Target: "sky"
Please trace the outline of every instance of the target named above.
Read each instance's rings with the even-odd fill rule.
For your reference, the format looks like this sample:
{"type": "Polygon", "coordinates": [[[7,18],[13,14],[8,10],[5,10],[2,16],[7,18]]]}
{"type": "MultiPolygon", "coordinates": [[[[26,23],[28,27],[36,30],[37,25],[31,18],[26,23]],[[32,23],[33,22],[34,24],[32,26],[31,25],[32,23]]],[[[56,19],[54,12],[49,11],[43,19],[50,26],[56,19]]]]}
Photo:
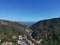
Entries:
{"type": "Polygon", "coordinates": [[[54,18],[60,17],[60,0],[0,0],[0,19],[9,20],[20,21],[33,22],[34,22],[45,19],[54,18]]]}

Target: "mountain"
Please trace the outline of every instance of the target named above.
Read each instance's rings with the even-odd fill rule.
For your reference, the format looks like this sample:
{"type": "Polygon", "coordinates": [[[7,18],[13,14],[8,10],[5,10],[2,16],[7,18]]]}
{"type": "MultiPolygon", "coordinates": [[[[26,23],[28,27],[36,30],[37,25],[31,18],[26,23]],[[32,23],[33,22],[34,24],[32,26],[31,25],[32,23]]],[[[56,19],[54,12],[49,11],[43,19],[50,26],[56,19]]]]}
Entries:
{"type": "MultiPolygon", "coordinates": [[[[23,23],[14,21],[2,20],[0,20],[0,45],[60,45],[60,18],[54,18],[50,19],[47,19],[39,21],[38,22],[33,24],[34,25],[27,25],[23,23]]],[[[32,23],[31,22],[31,24],[32,24],[32,23]]]]}
{"type": "Polygon", "coordinates": [[[30,34],[32,31],[33,30],[29,30],[31,29],[26,25],[20,22],[12,21],[4,20],[0,20],[0,45],[25,45],[23,44],[29,45],[33,44],[31,40],[32,40],[30,36],[30,34]]]}
{"type": "Polygon", "coordinates": [[[30,26],[31,30],[32,28],[33,33],[31,35],[33,38],[34,39],[37,41],[39,41],[41,42],[37,45],[60,45],[60,18],[54,18],[50,19],[42,20],[30,26]]]}

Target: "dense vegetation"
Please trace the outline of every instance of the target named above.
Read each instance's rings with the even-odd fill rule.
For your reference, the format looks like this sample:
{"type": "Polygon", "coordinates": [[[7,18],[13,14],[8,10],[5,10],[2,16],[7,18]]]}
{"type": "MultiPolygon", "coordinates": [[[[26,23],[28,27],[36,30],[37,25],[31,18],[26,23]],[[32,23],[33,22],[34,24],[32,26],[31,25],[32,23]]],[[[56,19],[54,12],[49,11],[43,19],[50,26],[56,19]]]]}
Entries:
{"type": "MultiPolygon", "coordinates": [[[[15,43],[13,44],[17,45],[17,40],[19,35],[23,35],[21,36],[26,35],[27,35],[27,33],[25,29],[26,27],[27,26],[19,22],[16,22],[4,20],[0,20],[0,38],[1,42],[0,43],[2,43],[5,41],[9,41],[15,43]],[[15,38],[13,38],[14,35],[15,38]]],[[[1,45],[2,44],[0,44],[0,45],[1,45]]]]}
{"type": "MultiPolygon", "coordinates": [[[[23,35],[27,36],[27,42],[29,40],[36,45],[60,45],[60,18],[56,18],[52,19],[42,20],[30,26],[30,29],[29,26],[23,24],[19,22],[10,21],[4,20],[0,20],[0,45],[1,45],[1,43],[5,42],[3,41],[13,42],[15,44],[13,45],[18,45],[17,42],[19,35],[22,35],[23,37],[23,35]],[[42,40],[42,42],[38,44],[36,42],[40,40],[41,38],[42,40]],[[32,34],[30,33],[32,32],[32,34]],[[27,29],[27,30],[26,31],[26,29],[27,29]],[[32,28],[32,31],[31,30],[32,28]],[[32,37],[31,38],[31,36],[32,36],[32,37]],[[36,40],[33,40],[34,39],[36,40]]],[[[26,37],[24,37],[24,38],[25,38],[26,37]]]]}
{"type": "MultiPolygon", "coordinates": [[[[30,26],[30,27],[32,30],[33,31],[32,36],[35,40],[38,40],[43,39],[43,42],[42,40],[41,45],[60,45],[60,18],[53,18],[55,19],[50,19],[42,20],[30,26]]],[[[39,45],[40,45],[40,44],[39,43],[39,45]]]]}

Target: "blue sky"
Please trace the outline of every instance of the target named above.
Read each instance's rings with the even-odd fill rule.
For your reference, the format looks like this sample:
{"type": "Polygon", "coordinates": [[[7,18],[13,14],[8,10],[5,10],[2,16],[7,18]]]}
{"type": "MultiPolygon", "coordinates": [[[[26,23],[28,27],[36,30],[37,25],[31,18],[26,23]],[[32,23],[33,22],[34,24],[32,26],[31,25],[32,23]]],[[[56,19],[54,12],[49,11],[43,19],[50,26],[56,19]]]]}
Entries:
{"type": "Polygon", "coordinates": [[[17,21],[33,21],[31,22],[36,21],[37,21],[45,19],[54,18],[60,17],[60,0],[0,0],[0,19],[12,20],[17,21]]]}

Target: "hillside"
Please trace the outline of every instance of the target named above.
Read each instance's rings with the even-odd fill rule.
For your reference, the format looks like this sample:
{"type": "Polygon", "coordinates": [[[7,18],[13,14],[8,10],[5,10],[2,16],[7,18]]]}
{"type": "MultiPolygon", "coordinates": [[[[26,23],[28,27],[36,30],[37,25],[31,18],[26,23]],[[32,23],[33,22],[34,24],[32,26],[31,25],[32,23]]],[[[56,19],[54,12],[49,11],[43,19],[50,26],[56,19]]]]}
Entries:
{"type": "Polygon", "coordinates": [[[29,34],[30,36],[31,31],[32,32],[28,27],[28,26],[22,23],[13,21],[4,20],[0,20],[0,45],[6,45],[4,44],[9,45],[9,44],[14,45],[19,45],[17,44],[21,45],[25,44],[28,45],[29,44],[30,45],[30,42],[27,42],[31,40],[29,34]],[[28,38],[27,39],[27,37],[28,37],[28,38]]]}
{"type": "Polygon", "coordinates": [[[31,28],[33,32],[31,36],[37,41],[43,40],[37,45],[41,45],[39,44],[44,45],[60,45],[60,18],[53,18],[51,19],[42,20],[30,26],[30,28],[31,28]]]}
{"type": "Polygon", "coordinates": [[[60,18],[54,18],[50,19],[42,20],[30,26],[31,25],[27,25],[20,22],[12,21],[4,20],[0,20],[0,45],[6,45],[4,44],[9,45],[60,45],[60,18]]]}

